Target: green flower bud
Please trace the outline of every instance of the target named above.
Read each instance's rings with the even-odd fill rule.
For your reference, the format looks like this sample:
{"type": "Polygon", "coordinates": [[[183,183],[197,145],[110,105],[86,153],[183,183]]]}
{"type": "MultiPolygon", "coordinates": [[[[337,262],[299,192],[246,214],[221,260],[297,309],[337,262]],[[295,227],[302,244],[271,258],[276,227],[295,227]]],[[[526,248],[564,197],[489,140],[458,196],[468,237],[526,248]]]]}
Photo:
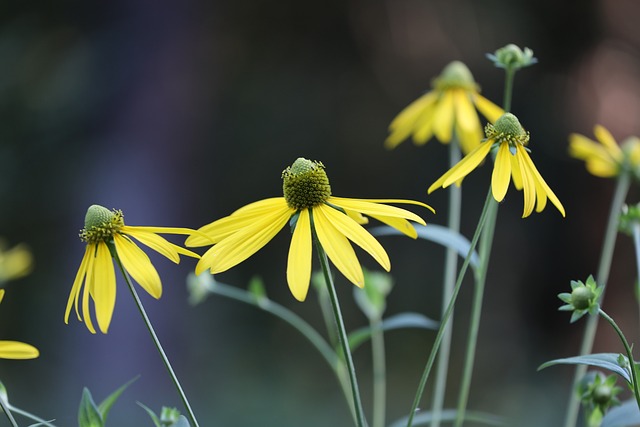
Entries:
{"type": "Polygon", "coordinates": [[[328,178],[324,170],[324,165],[320,162],[312,161],[302,158],[298,158],[291,166],[284,170],[282,174],[283,182],[283,189],[284,197],[289,207],[299,210],[310,208],[324,203],[331,195],[331,189],[328,178]]]}
{"type": "Polygon", "coordinates": [[[574,308],[578,310],[587,310],[590,306],[595,295],[593,291],[587,287],[582,286],[574,289],[571,294],[571,304],[573,304],[574,308]]]}
{"type": "Polygon", "coordinates": [[[505,113],[496,120],[495,124],[488,123],[485,127],[485,134],[487,139],[494,139],[496,143],[507,143],[511,146],[515,146],[517,144],[525,146],[529,143],[530,134],[522,126],[516,116],[510,113],[505,113]]]}
{"type": "Polygon", "coordinates": [[[604,406],[609,404],[613,396],[613,388],[606,384],[601,384],[594,388],[592,395],[593,400],[597,405],[604,406]]]}
{"type": "Polygon", "coordinates": [[[534,64],[538,61],[533,55],[533,51],[530,49],[525,47],[524,51],[514,44],[509,44],[497,50],[496,50],[494,54],[487,54],[487,56],[497,67],[509,69],[517,69],[529,66],[534,64]]]}

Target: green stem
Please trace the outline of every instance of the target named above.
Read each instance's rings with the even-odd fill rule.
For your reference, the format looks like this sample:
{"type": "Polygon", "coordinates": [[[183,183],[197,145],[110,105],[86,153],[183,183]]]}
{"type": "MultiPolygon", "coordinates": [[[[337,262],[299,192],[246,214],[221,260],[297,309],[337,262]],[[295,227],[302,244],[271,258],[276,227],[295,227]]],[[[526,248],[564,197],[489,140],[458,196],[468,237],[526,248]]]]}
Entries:
{"type": "Polygon", "coordinates": [[[632,383],[633,390],[639,410],[640,408],[640,386],[638,382],[636,368],[631,348],[627,340],[622,331],[611,317],[601,309],[598,310],[599,315],[609,322],[609,323],[614,329],[618,335],[622,342],[626,352],[628,360],[632,378],[632,383]]]}
{"type": "Polygon", "coordinates": [[[386,409],[386,363],[384,337],[381,318],[370,319],[372,353],[373,375],[373,427],[384,427],[385,423],[386,409]]]}
{"type": "MultiPolygon", "coordinates": [[[[597,273],[596,282],[600,285],[604,286],[600,301],[602,303],[610,271],[615,245],[618,229],[619,216],[624,202],[630,186],[630,177],[628,173],[623,173],[618,177],[607,223],[601,256],[597,273]]],[[[575,370],[572,386],[565,419],[564,427],[574,427],[577,422],[580,402],[575,389],[587,370],[587,365],[578,365],[575,370]]],[[[580,356],[591,353],[596,333],[598,321],[598,316],[589,316],[583,335],[580,351],[580,356]]]]}
{"type": "Polygon", "coordinates": [[[19,408],[12,406],[9,402],[8,406],[11,411],[15,413],[30,419],[37,422],[37,423],[42,424],[48,427],[56,427],[56,426],[30,413],[19,408]]]}
{"type": "MultiPolygon", "coordinates": [[[[436,375],[435,374],[434,397],[432,408],[432,414],[431,427],[440,427],[441,415],[444,406],[444,402],[448,372],[451,347],[453,324],[453,319],[446,326],[443,335],[442,341],[438,355],[436,375]]],[[[458,254],[455,248],[448,247],[446,253],[443,284],[442,311],[443,315],[452,296],[455,284],[458,254]]],[[[459,232],[460,228],[461,206],[461,187],[452,184],[449,188],[448,228],[454,232],[459,232]]],[[[449,166],[452,167],[460,161],[461,155],[457,140],[450,141],[449,162],[449,166]]]]}
{"type": "Polygon", "coordinates": [[[140,299],[132,283],[130,278],[118,256],[115,256],[115,259],[133,296],[135,303],[139,311],[155,345],[157,350],[160,355],[180,397],[187,412],[192,427],[199,427],[198,423],[187,398],[164,350],[160,342],[148,317],[140,299]]]}
{"type": "Polygon", "coordinates": [[[510,112],[511,108],[512,95],[513,91],[513,83],[515,75],[516,69],[509,67],[505,68],[505,83],[503,104],[503,108],[505,112],[510,112]]]}
{"type": "Polygon", "coordinates": [[[366,423],[364,415],[356,377],[355,369],[352,358],[351,352],[349,348],[348,339],[341,312],[337,295],[331,274],[327,256],[322,246],[314,232],[314,238],[324,276],[331,302],[336,323],[339,341],[341,347],[344,355],[350,380],[356,416],[356,425],[359,427],[365,427],[366,423]]]}
{"type": "Polygon", "coordinates": [[[640,306],[640,224],[634,222],[632,226],[632,239],[634,244],[636,259],[636,275],[637,273],[634,289],[636,301],[640,306]]]}
{"type": "Polygon", "coordinates": [[[1,398],[0,399],[0,406],[4,413],[7,418],[13,427],[18,427],[18,425],[10,410],[9,411],[8,402],[3,401],[5,400],[1,398]]]}
{"type": "Polygon", "coordinates": [[[491,190],[489,190],[485,202],[480,218],[471,242],[468,254],[467,254],[459,272],[452,297],[443,316],[439,329],[420,381],[418,387],[411,410],[408,416],[407,427],[411,427],[420,401],[424,392],[427,381],[444,334],[444,330],[452,313],[463,279],[470,263],[471,257],[477,244],[480,235],[486,221],[488,209],[491,203],[496,203],[492,195],[491,190]]]}

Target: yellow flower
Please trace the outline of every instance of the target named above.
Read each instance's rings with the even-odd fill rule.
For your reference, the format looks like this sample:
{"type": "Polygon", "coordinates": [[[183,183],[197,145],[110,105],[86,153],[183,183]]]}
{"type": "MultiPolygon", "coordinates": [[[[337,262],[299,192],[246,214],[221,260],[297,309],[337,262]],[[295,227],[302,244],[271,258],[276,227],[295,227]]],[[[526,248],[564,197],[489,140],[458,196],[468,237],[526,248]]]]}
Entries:
{"type": "Polygon", "coordinates": [[[450,143],[454,127],[464,153],[468,153],[478,145],[482,137],[482,127],[480,123],[476,108],[493,124],[504,112],[501,108],[479,94],[478,86],[466,65],[459,61],[455,61],[446,66],[438,78],[434,79],[432,84],[433,90],[428,92],[410,104],[396,116],[389,126],[390,134],[384,143],[387,148],[394,148],[411,135],[415,144],[422,145],[434,136],[442,143],[450,143]]]}
{"type": "MultiPolygon", "coordinates": [[[[22,342],[5,340],[0,340],[0,358],[7,359],[31,359],[39,357],[39,351],[33,346],[22,342]]],[[[5,293],[5,289],[0,289],[0,302],[2,301],[5,293]]]]}
{"type": "Polygon", "coordinates": [[[208,269],[214,274],[223,272],[247,259],[268,243],[288,223],[292,226],[293,232],[288,258],[287,281],[293,296],[300,301],[305,301],[309,285],[312,267],[312,242],[316,237],[332,262],[347,279],[361,288],[364,284],[363,272],[350,241],[364,249],[386,270],[390,271],[390,262],[387,253],[377,240],[360,225],[367,222],[365,215],[376,219],[396,229],[413,238],[417,238],[417,232],[408,220],[426,224],[421,218],[412,212],[383,203],[401,203],[418,205],[434,210],[422,203],[408,200],[378,200],[332,197],[329,182],[322,163],[299,158],[283,172],[283,188],[284,196],[266,199],[246,205],[227,216],[202,227],[198,230],[203,234],[210,237],[211,241],[199,235],[191,235],[186,242],[186,246],[203,246],[214,243],[206,252],[196,266],[196,275],[208,269]]]}
{"type": "Polygon", "coordinates": [[[524,130],[514,114],[506,113],[496,121],[495,126],[488,123],[485,129],[486,139],[475,149],[466,156],[429,187],[429,193],[440,187],[446,187],[463,178],[476,168],[486,157],[494,146],[497,150],[497,154],[492,175],[492,195],[496,201],[501,202],[505,197],[511,178],[517,190],[524,190],[524,203],[523,218],[529,216],[535,208],[536,212],[540,212],[545,208],[548,198],[565,217],[565,211],[561,203],[542,177],[529,156],[529,151],[526,147],[529,140],[529,133],[524,130]]]}
{"type": "Polygon", "coordinates": [[[640,167],[640,139],[633,137],[629,138],[619,146],[609,131],[601,125],[594,126],[594,134],[598,142],[592,140],[582,135],[574,133],[570,135],[569,140],[570,141],[569,150],[570,155],[585,162],[587,170],[593,175],[606,178],[618,176],[624,170],[629,170],[637,175],[640,167]]]}
{"type": "Polygon", "coordinates": [[[7,249],[7,245],[5,241],[0,239],[0,286],[5,282],[25,276],[31,271],[33,260],[31,253],[24,244],[19,244],[10,249],[7,249]]]}
{"type": "Polygon", "coordinates": [[[156,233],[189,235],[196,231],[184,228],[163,227],[125,226],[123,214],[119,209],[111,211],[99,205],[93,205],[88,209],[85,219],[85,226],[80,235],[81,239],[87,243],[84,256],[74,281],[65,312],[65,322],[67,324],[72,306],[74,306],[79,321],[84,321],[90,332],[96,332],[92,322],[89,307],[90,300],[94,302],[95,314],[101,333],[107,333],[114,309],[116,297],[116,281],[112,256],[118,258],[129,275],[146,291],[156,299],[161,298],[162,288],[160,277],[149,258],[137,245],[132,238],[161,254],[177,264],[180,260],[179,254],[199,258],[198,254],[171,243],[156,233]],[[82,305],[82,317],[79,308],[80,300],[82,305]]]}

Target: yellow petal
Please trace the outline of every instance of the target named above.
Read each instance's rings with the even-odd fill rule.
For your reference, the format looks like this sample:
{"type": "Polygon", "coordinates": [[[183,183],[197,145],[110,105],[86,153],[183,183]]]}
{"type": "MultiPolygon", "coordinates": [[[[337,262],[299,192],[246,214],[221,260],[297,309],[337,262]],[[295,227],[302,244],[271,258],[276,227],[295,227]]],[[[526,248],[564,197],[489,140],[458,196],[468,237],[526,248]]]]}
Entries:
{"type": "Polygon", "coordinates": [[[320,243],[329,258],[340,272],[350,281],[358,287],[364,287],[364,278],[361,266],[351,245],[346,237],[336,229],[319,208],[312,211],[313,224],[320,243]]]}
{"type": "Polygon", "coordinates": [[[617,150],[609,150],[606,146],[599,144],[584,136],[579,134],[571,134],[569,137],[569,154],[573,157],[587,161],[596,160],[612,163],[612,166],[622,161],[623,155],[619,148],[616,146],[617,150]]]}
{"type": "Polygon", "coordinates": [[[511,164],[511,172],[513,181],[515,188],[519,191],[523,190],[523,179],[520,170],[520,166],[517,157],[513,155],[509,157],[511,164]]]}
{"type": "Polygon", "coordinates": [[[82,284],[86,274],[90,256],[92,256],[95,251],[95,245],[91,244],[87,244],[85,250],[81,263],[73,283],[67,303],[64,319],[67,325],[72,305],[74,305],[78,320],[82,321],[78,308],[78,302],[82,284]]]}
{"type": "Polygon", "coordinates": [[[145,245],[166,257],[177,264],[180,262],[179,254],[187,255],[196,258],[200,257],[198,254],[173,244],[157,234],[150,232],[140,230],[134,227],[122,227],[121,231],[122,233],[133,237],[145,245]]]}
{"type": "Polygon", "coordinates": [[[454,90],[456,121],[461,128],[467,131],[473,131],[479,128],[480,125],[478,119],[476,111],[469,97],[469,94],[464,89],[454,90]]]}
{"type": "Polygon", "coordinates": [[[0,343],[0,358],[7,359],[31,359],[36,358],[40,355],[38,349],[31,345],[25,343],[14,341],[2,340],[0,343]]]}
{"type": "Polygon", "coordinates": [[[402,218],[374,215],[370,215],[375,219],[393,228],[414,239],[418,238],[417,237],[417,231],[410,222],[402,218]]]}
{"type": "Polygon", "coordinates": [[[444,174],[429,187],[428,192],[429,193],[440,187],[446,188],[453,183],[463,178],[478,166],[482,162],[489,152],[493,143],[493,140],[488,140],[469,153],[448,171],[444,174]]]}
{"type": "Polygon", "coordinates": [[[495,200],[501,202],[504,198],[508,189],[511,176],[511,154],[508,143],[502,143],[498,150],[492,174],[492,193],[495,200]]]}
{"type": "Polygon", "coordinates": [[[301,210],[297,220],[288,255],[287,272],[287,281],[290,290],[295,298],[299,301],[304,301],[308,292],[311,275],[312,265],[312,236],[310,222],[310,215],[308,209],[301,210]]]}
{"type": "Polygon", "coordinates": [[[601,142],[610,152],[614,153],[616,152],[622,154],[621,149],[611,134],[607,129],[600,125],[596,125],[594,128],[594,135],[596,136],[597,140],[601,142]]]}
{"type": "Polygon", "coordinates": [[[482,128],[476,113],[474,112],[474,119],[476,123],[473,127],[467,130],[463,128],[458,124],[456,126],[456,132],[460,142],[460,146],[462,150],[463,154],[467,154],[477,147],[482,142],[483,136],[482,128]]]}
{"type": "Polygon", "coordinates": [[[425,226],[425,222],[421,217],[410,211],[393,206],[388,205],[385,203],[411,204],[424,207],[434,212],[433,208],[423,203],[411,200],[393,199],[362,199],[346,198],[331,196],[327,202],[340,207],[344,209],[359,212],[365,215],[374,216],[376,215],[403,218],[408,219],[419,223],[425,226]]]}
{"type": "Polygon", "coordinates": [[[108,330],[114,310],[116,298],[116,282],[114,268],[112,258],[106,243],[100,242],[97,246],[94,268],[93,294],[97,322],[101,331],[106,334],[108,330]]]}
{"type": "Polygon", "coordinates": [[[454,102],[453,91],[444,91],[434,112],[433,125],[433,130],[436,137],[440,142],[445,143],[450,142],[453,128],[454,116],[454,102]]]}
{"type": "Polygon", "coordinates": [[[475,106],[481,113],[489,122],[493,123],[504,114],[504,110],[500,107],[481,95],[477,93],[473,95],[474,101],[475,106]]]}
{"type": "Polygon", "coordinates": [[[523,218],[527,217],[532,213],[535,206],[536,198],[536,187],[534,179],[528,163],[524,159],[524,154],[526,151],[522,146],[518,145],[516,149],[516,157],[520,170],[520,174],[523,180],[524,200],[523,218]]]}
{"type": "Polygon", "coordinates": [[[94,334],[96,333],[91,317],[89,305],[90,300],[89,299],[93,287],[95,270],[95,252],[98,247],[94,244],[89,244],[88,247],[93,248],[88,255],[88,259],[85,283],[83,288],[82,301],[82,317],[89,331],[94,334]]]}
{"type": "Polygon", "coordinates": [[[203,255],[196,267],[196,274],[199,274],[208,268],[215,274],[223,272],[245,260],[255,253],[264,246],[284,227],[295,212],[294,209],[290,208],[285,204],[275,208],[276,210],[268,214],[263,214],[262,218],[254,220],[252,224],[247,224],[244,229],[239,230],[235,233],[227,237],[211,248],[203,255]]]}
{"type": "Polygon", "coordinates": [[[423,112],[417,118],[413,126],[413,140],[416,145],[423,145],[433,137],[433,126],[435,118],[435,113],[438,103],[436,102],[437,98],[434,92],[433,101],[431,104],[424,108],[423,112]]]}
{"type": "Polygon", "coordinates": [[[120,234],[114,234],[114,241],[117,254],[125,269],[138,284],[148,293],[154,298],[159,299],[162,294],[162,287],[161,280],[155,268],[152,264],[148,256],[134,243],[128,238],[120,234]]]}
{"type": "Polygon", "coordinates": [[[5,294],[5,289],[0,289],[0,301],[1,303],[3,299],[5,294]]]}
{"type": "Polygon", "coordinates": [[[390,149],[394,148],[411,135],[414,131],[416,122],[420,116],[424,116],[424,110],[430,108],[436,99],[437,94],[433,92],[429,92],[416,100],[403,109],[394,119],[391,123],[389,127],[390,134],[385,141],[385,146],[390,149]]]}
{"type": "Polygon", "coordinates": [[[238,231],[250,226],[257,220],[275,209],[280,209],[287,206],[284,197],[266,199],[246,205],[232,213],[233,214],[215,221],[200,228],[198,231],[208,236],[208,239],[198,235],[192,235],[186,240],[185,245],[193,247],[209,245],[217,243],[238,231]]]}
{"type": "Polygon", "coordinates": [[[325,216],[326,220],[330,222],[337,230],[354,243],[370,254],[386,271],[390,271],[390,261],[386,252],[380,243],[368,232],[361,226],[346,215],[339,211],[326,205],[321,205],[313,209],[315,212],[321,211],[313,217],[317,218],[320,213],[325,216]]]}
{"type": "Polygon", "coordinates": [[[527,152],[523,150],[524,151],[523,156],[524,161],[528,164],[532,174],[537,183],[544,191],[544,192],[552,203],[559,211],[565,218],[565,210],[563,206],[555,194],[550,188],[545,181],[533,163],[529,156],[527,152]]]}

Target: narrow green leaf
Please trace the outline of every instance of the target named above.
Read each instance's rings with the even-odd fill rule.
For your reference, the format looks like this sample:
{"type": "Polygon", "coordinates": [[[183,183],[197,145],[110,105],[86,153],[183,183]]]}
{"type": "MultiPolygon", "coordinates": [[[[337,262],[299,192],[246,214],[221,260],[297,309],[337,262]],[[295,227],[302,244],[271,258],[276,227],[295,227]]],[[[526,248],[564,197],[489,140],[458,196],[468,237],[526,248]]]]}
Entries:
{"type": "Polygon", "coordinates": [[[103,423],[104,421],[105,423],[109,412],[111,408],[115,402],[129,385],[131,384],[139,378],[139,376],[137,376],[119,388],[111,394],[102,402],[100,404],[98,408],[102,416],[103,423]]]}
{"type": "Polygon", "coordinates": [[[614,407],[609,410],[602,420],[601,427],[628,427],[640,425],[640,411],[638,407],[638,404],[635,399],[632,399],[624,402],[619,406],[614,407]]]}
{"type": "MultiPolygon", "coordinates": [[[[416,328],[436,330],[439,326],[439,322],[431,319],[421,314],[417,313],[406,312],[395,315],[383,320],[380,328],[384,331],[405,328],[416,328]]],[[[350,348],[353,351],[363,343],[370,338],[372,331],[370,327],[363,327],[350,333],[348,338],[350,348]]]]}
{"type": "MultiPolygon", "coordinates": [[[[580,364],[594,366],[609,370],[621,376],[631,385],[631,378],[629,370],[621,366],[619,360],[621,356],[619,353],[600,353],[598,354],[594,354],[551,360],[539,366],[538,371],[557,364],[569,364],[576,365],[580,364]]],[[[622,356],[624,361],[628,361],[626,357],[622,356]]]]}
{"type": "MultiPolygon", "coordinates": [[[[419,238],[437,243],[443,246],[454,249],[462,258],[466,258],[470,248],[470,241],[460,234],[451,230],[447,227],[435,224],[431,224],[424,226],[418,224],[413,226],[417,231],[419,238]]],[[[369,229],[370,233],[376,236],[399,235],[404,235],[400,231],[388,226],[380,226],[369,229]]],[[[474,251],[471,257],[469,265],[474,269],[478,266],[478,262],[479,258],[477,252],[474,251]]]]}
{"type": "Polygon", "coordinates": [[[104,422],[100,411],[93,400],[89,389],[85,387],[83,392],[78,414],[78,419],[79,427],[104,427],[104,422]]]}
{"type": "Polygon", "coordinates": [[[162,426],[158,417],[154,412],[154,411],[149,408],[145,405],[140,402],[135,402],[146,411],[151,418],[155,426],[156,427],[162,427],[162,426]]]}

